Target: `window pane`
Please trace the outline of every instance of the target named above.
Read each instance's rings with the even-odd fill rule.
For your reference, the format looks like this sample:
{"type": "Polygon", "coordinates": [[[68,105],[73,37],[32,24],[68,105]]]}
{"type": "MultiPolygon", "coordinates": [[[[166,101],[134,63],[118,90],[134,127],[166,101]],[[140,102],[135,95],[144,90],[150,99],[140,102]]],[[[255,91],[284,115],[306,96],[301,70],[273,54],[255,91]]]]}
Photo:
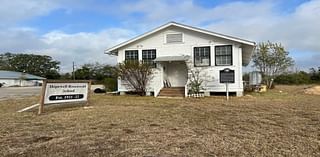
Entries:
{"type": "Polygon", "coordinates": [[[198,57],[200,57],[200,52],[198,50],[196,53],[197,58],[198,57]]]}
{"type": "Polygon", "coordinates": [[[210,47],[195,47],[194,50],[194,62],[195,66],[209,66],[210,64],[210,47]]]}
{"type": "Polygon", "coordinates": [[[231,46],[227,46],[226,48],[227,54],[231,54],[231,49],[232,47],[231,46]]]}
{"type": "Polygon", "coordinates": [[[224,46],[217,46],[215,47],[215,51],[216,65],[232,65],[232,47],[231,45],[228,45],[224,46]]]}
{"type": "Polygon", "coordinates": [[[156,67],[156,63],[153,61],[156,57],[156,50],[154,49],[150,50],[142,50],[142,59],[144,63],[150,64],[154,67],[156,67]]]}
{"type": "Polygon", "coordinates": [[[226,65],[227,63],[227,56],[222,56],[222,64],[226,65]]]}
{"type": "Polygon", "coordinates": [[[196,57],[195,60],[195,64],[197,65],[201,64],[200,57],[196,57]]]}
{"type": "Polygon", "coordinates": [[[209,50],[210,49],[206,47],[205,49],[204,47],[204,53],[207,54],[208,54],[209,50]]]}
{"type": "Polygon", "coordinates": [[[221,56],[216,56],[216,63],[217,65],[221,65],[221,56]]]}
{"type": "Polygon", "coordinates": [[[221,55],[226,55],[226,48],[224,47],[222,47],[221,51],[221,55]]]}
{"type": "Polygon", "coordinates": [[[126,51],[125,52],[125,60],[138,60],[138,50],[128,50],[126,51]]]}
{"type": "Polygon", "coordinates": [[[232,64],[231,61],[232,61],[231,56],[227,56],[227,63],[225,64],[231,65],[232,64]]]}
{"type": "Polygon", "coordinates": [[[209,54],[208,49],[204,55],[206,58],[209,58],[209,54]]]}

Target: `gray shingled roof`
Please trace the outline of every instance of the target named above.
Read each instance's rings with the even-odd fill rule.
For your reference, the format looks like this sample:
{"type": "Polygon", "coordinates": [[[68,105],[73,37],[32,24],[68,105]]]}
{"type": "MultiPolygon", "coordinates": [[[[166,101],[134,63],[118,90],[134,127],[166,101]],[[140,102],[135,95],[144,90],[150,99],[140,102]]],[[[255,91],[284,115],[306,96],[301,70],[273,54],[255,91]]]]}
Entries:
{"type": "Polygon", "coordinates": [[[42,80],[47,79],[42,77],[41,77],[30,74],[19,72],[10,71],[6,71],[0,70],[0,79],[19,79],[23,76],[24,79],[27,80],[42,80]]]}

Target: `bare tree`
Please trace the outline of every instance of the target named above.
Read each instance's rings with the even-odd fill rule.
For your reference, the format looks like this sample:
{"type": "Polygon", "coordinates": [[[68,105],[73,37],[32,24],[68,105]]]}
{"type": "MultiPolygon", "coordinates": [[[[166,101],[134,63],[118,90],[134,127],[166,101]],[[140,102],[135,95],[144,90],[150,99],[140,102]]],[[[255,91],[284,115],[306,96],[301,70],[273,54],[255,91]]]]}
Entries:
{"type": "Polygon", "coordinates": [[[119,64],[117,68],[117,73],[121,80],[126,82],[128,87],[128,88],[133,89],[139,94],[141,95],[145,95],[147,90],[147,86],[149,82],[152,78],[152,68],[153,66],[151,64],[142,62],[134,61],[126,61],[124,62],[119,64]]]}
{"type": "Polygon", "coordinates": [[[260,43],[259,44],[253,56],[253,66],[255,67],[262,73],[263,79],[269,89],[270,87],[271,89],[272,85],[273,79],[278,75],[287,70],[289,67],[294,65],[294,62],[292,58],[288,56],[289,52],[285,50],[285,48],[279,43],[273,43],[269,41],[268,42],[264,42],[260,43]]]}
{"type": "Polygon", "coordinates": [[[184,56],[186,63],[186,64],[188,71],[188,89],[191,95],[192,94],[197,94],[201,92],[199,91],[206,89],[203,87],[207,85],[206,84],[212,81],[213,81],[214,77],[209,75],[207,70],[208,68],[209,67],[204,67],[198,68],[200,67],[194,67],[193,59],[189,56],[184,56]]]}
{"type": "Polygon", "coordinates": [[[200,91],[201,90],[203,89],[202,84],[204,81],[200,75],[200,72],[202,72],[198,69],[194,69],[196,70],[190,70],[191,75],[189,79],[189,84],[187,85],[189,85],[191,89],[190,89],[192,94],[198,94],[200,91]]]}

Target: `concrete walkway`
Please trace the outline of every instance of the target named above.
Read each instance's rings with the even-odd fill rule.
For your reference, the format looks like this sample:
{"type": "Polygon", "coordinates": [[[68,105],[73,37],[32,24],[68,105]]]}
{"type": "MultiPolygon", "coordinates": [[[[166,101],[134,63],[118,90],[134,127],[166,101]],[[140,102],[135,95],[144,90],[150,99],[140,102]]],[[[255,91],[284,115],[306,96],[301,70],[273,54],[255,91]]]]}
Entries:
{"type": "Polygon", "coordinates": [[[0,90],[0,100],[10,99],[19,98],[30,96],[40,95],[41,89],[41,87],[1,87],[0,90]]]}

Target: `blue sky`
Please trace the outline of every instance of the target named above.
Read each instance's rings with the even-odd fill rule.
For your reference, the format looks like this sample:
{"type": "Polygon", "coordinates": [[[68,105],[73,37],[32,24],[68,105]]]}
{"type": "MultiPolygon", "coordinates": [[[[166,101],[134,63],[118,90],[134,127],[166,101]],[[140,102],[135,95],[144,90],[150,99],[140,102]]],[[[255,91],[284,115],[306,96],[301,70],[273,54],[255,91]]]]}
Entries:
{"type": "Polygon", "coordinates": [[[234,36],[259,42],[264,41],[280,42],[284,45],[296,62],[296,68],[300,70],[306,70],[311,67],[320,67],[320,0],[245,0],[241,1],[227,0],[144,0],[29,0],[1,0],[0,11],[0,39],[0,52],[14,52],[33,53],[50,55],[61,62],[62,72],[70,71],[72,60],[78,65],[96,62],[111,64],[115,64],[115,58],[103,54],[104,50],[109,47],[170,21],[174,21],[234,36]]]}

